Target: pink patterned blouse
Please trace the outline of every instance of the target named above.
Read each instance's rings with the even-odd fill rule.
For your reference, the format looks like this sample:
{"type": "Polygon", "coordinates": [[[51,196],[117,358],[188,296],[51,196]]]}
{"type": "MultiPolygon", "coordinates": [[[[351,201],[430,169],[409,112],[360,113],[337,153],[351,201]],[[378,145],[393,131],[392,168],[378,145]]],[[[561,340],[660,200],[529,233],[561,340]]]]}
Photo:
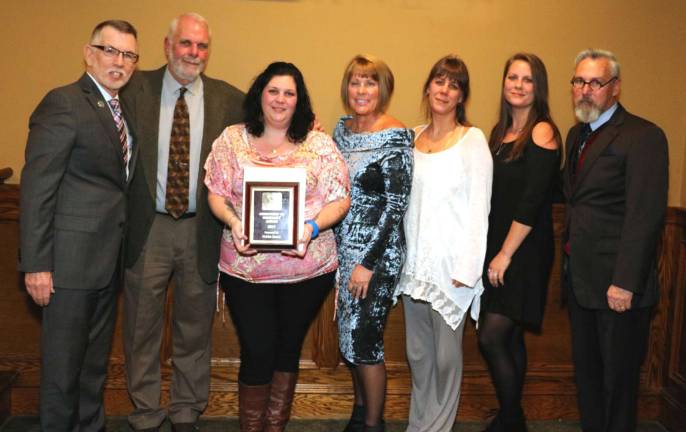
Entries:
{"type": "MultiPolygon", "coordinates": [[[[229,200],[240,217],[242,213],[243,177],[245,167],[270,167],[303,168],[307,171],[305,207],[305,220],[314,218],[326,204],[347,197],[350,187],[347,167],[333,140],[324,133],[311,131],[303,142],[298,144],[296,149],[289,153],[272,157],[260,155],[252,146],[244,123],[227,127],[214,143],[205,165],[205,183],[210,191],[229,200]]],[[[338,265],[334,235],[331,229],[323,230],[317,238],[311,241],[304,258],[291,257],[278,253],[261,253],[251,256],[240,255],[235,248],[230,230],[225,226],[222,237],[219,270],[229,275],[255,283],[293,283],[312,278],[336,270],[338,265]]]]}

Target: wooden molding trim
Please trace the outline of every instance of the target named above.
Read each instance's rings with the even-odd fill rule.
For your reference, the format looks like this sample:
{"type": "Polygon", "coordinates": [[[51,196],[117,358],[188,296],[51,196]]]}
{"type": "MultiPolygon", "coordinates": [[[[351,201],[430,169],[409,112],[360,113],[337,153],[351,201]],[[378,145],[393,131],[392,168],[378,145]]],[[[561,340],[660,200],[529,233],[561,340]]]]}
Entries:
{"type": "Polygon", "coordinates": [[[14,222],[18,221],[19,215],[19,185],[7,184],[0,183],[0,223],[7,222],[14,222]]]}

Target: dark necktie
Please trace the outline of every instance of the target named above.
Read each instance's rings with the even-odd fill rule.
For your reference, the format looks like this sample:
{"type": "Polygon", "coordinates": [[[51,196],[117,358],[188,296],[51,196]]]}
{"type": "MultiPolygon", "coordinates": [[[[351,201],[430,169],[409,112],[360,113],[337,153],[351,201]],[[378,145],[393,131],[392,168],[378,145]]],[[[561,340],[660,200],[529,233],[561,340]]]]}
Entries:
{"type": "Polygon", "coordinates": [[[571,161],[572,165],[573,173],[576,174],[578,168],[578,164],[581,155],[584,149],[588,139],[593,132],[591,129],[590,124],[584,123],[581,129],[571,156],[572,160],[571,161]]]}
{"type": "Polygon", "coordinates": [[[592,130],[589,123],[584,123],[580,132],[578,139],[579,144],[578,149],[578,154],[577,156],[581,154],[582,153],[587,141],[589,136],[592,134],[592,130]]]}
{"type": "Polygon", "coordinates": [[[190,141],[190,126],[188,110],[184,95],[187,90],[185,87],[180,87],[179,94],[174,110],[169,152],[165,202],[165,208],[172,217],[178,218],[186,212],[188,208],[189,190],[189,163],[190,141]]]}
{"type": "Polygon", "coordinates": [[[122,148],[123,160],[125,167],[128,161],[128,154],[127,135],[123,119],[121,107],[118,99],[113,98],[109,100],[110,107],[111,106],[120,141],[122,148]]]}

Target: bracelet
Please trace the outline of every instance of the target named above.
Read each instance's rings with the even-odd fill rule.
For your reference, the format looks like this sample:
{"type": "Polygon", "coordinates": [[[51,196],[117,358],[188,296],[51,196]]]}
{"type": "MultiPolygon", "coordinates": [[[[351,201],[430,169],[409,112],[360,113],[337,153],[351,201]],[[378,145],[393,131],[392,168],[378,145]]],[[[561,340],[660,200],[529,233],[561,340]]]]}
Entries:
{"type": "Polygon", "coordinates": [[[312,219],[305,221],[305,223],[310,225],[312,228],[311,240],[312,239],[314,239],[318,236],[319,232],[319,227],[316,222],[312,219]]]}

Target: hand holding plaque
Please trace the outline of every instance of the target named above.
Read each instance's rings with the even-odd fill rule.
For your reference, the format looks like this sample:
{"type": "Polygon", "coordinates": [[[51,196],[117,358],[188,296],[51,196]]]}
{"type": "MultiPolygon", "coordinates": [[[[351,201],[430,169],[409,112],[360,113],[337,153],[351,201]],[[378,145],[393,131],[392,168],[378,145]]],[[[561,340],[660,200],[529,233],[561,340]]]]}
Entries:
{"type": "Polygon", "coordinates": [[[276,251],[296,249],[303,232],[303,224],[306,171],[300,168],[258,168],[250,167],[245,169],[243,195],[243,231],[251,247],[259,251],[276,251]]]}
{"type": "Polygon", "coordinates": [[[243,225],[242,221],[238,218],[236,218],[236,222],[230,226],[230,230],[234,245],[239,254],[247,256],[253,255],[257,253],[258,251],[250,247],[247,236],[245,236],[244,231],[243,225]]]}
{"type": "Polygon", "coordinates": [[[316,236],[314,234],[312,228],[308,223],[315,221],[307,221],[303,226],[303,233],[299,241],[296,249],[282,250],[282,254],[295,257],[302,258],[307,254],[307,250],[310,243],[316,236]]]}

